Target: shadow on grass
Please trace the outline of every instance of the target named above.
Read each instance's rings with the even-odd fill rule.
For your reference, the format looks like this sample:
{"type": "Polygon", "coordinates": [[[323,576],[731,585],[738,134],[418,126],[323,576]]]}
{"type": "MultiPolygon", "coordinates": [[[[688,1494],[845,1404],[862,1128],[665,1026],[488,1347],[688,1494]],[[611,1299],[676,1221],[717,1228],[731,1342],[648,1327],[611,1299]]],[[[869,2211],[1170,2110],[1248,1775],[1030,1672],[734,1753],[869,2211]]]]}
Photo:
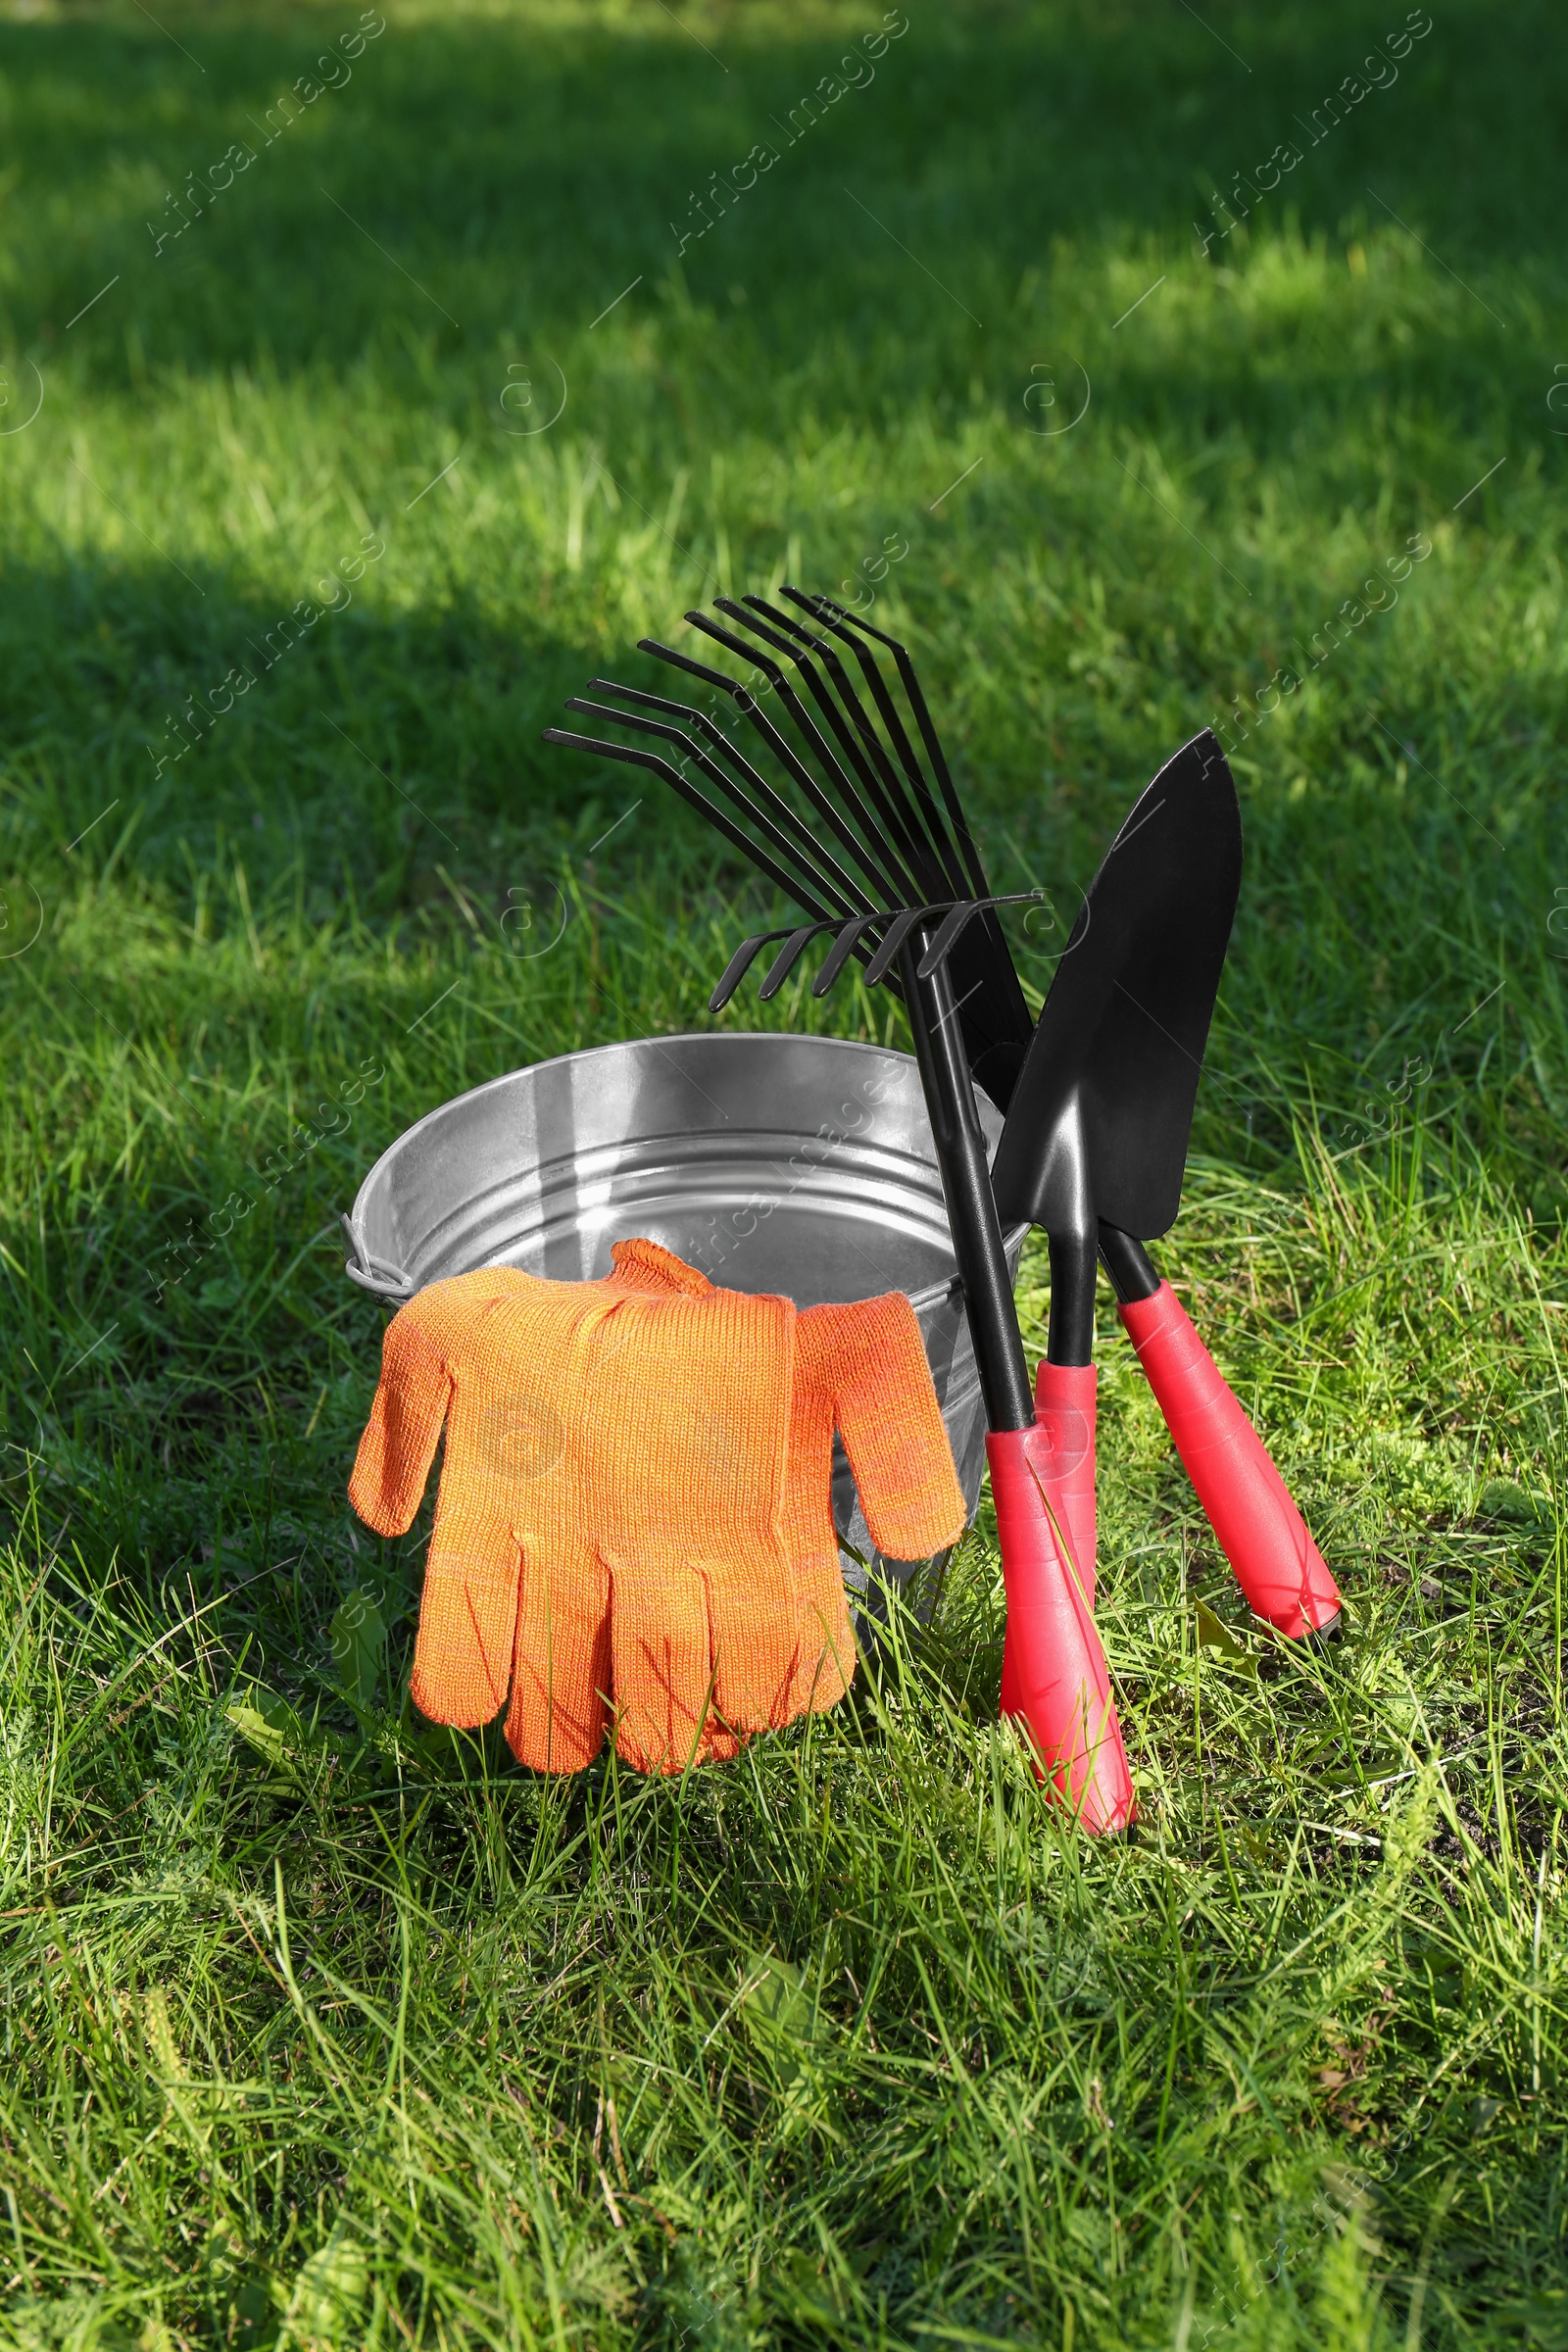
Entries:
{"type": "MultiPolygon", "coordinates": [[[[448,357],[522,336],[586,349],[588,323],[633,280],[718,308],[718,341],[743,331],[725,290],[746,289],[745,337],[773,373],[802,336],[872,338],[897,374],[873,387],[846,370],[835,389],[851,410],[932,381],[961,391],[1027,275],[1036,282],[1054,249],[1094,243],[1193,245],[1248,213],[1338,241],[1392,220],[1367,184],[1467,277],[1505,265],[1535,279],[1554,269],[1565,170],[1544,65],[1560,29],[1544,7],[1514,10],[1504,44],[1491,11],[1471,0],[1416,39],[1347,5],[1249,15],[1232,25],[1236,49],[1181,12],[1141,7],[918,10],[873,65],[865,47],[881,13],[834,11],[786,34],[775,11],[734,12],[719,40],[728,71],[664,16],[395,21],[328,85],[315,59],[355,36],[352,11],[174,13],[166,38],[142,22],[76,7],[66,22],[0,28],[17,190],[1,341],[80,364],[103,386],[136,390],[154,370],[345,365],[400,346],[411,378],[426,336],[448,357]],[[780,157],[727,211],[710,183],[766,140],[780,157]],[[255,158],[207,205],[188,191],[234,146],[255,158]],[[1296,141],[1303,159],[1269,196],[1254,176],[1278,144],[1296,141]],[[1359,74],[1369,42],[1406,42],[1379,88],[1359,74]],[[288,123],[285,92],[318,90],[288,123]],[[839,66],[844,52],[861,60],[858,87],[839,66]]],[[[1494,330],[1480,306],[1465,320],[1489,350],[1494,330]]],[[[1388,355],[1415,383],[1421,355],[1388,355]]]]}

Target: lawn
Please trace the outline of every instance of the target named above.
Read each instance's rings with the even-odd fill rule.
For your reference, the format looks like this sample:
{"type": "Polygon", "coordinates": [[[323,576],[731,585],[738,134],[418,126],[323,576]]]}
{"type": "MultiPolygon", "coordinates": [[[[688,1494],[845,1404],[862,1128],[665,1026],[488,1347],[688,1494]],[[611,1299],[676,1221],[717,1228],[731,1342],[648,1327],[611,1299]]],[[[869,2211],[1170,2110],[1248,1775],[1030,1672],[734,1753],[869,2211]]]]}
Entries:
{"type": "MultiPolygon", "coordinates": [[[[1131,0],[10,0],[0,12],[0,2339],[22,2347],[612,2346],[1568,2347],[1563,1348],[1568,1343],[1564,526],[1568,521],[1568,26],[1557,10],[1131,0]],[[411,1716],[405,1694],[421,1547],[358,1529],[344,1493],[385,1318],[344,1276],[337,1215],[383,1146],[436,1102],[544,1054],[709,1022],[708,990],[768,898],[656,783],[540,744],[564,701],[704,600],[792,579],[862,597],[912,643],[1000,890],[1043,886],[1065,917],[1132,795],[1202,724],[1222,725],[1243,799],[1248,867],[1168,1267],[1271,1442],[1348,1595],[1343,1641],[1286,1657],[1250,1625],[1102,1298],[1101,1617],[1141,1788],[1138,1834],[1090,1848],[1050,1812],[996,1711],[1003,1598],[988,1511],[957,1555],[938,1616],[842,1708],[676,1787],[603,1766],[554,1785],[411,1716]]],[[[796,994],[724,1019],[859,1030],[867,1000],[796,994]]],[[[1044,1346],[1044,1253],[1022,1280],[1031,1349],[1044,1346]]],[[[1043,989],[1055,949],[1036,921],[1019,965],[1043,989]]]]}

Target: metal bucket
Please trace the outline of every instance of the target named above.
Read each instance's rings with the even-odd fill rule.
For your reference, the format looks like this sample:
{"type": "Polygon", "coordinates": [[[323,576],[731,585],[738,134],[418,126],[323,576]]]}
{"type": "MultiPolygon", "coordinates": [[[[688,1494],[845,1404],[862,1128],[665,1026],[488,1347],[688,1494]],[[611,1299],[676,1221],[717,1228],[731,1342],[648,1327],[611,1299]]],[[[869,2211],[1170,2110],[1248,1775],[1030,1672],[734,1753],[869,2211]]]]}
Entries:
{"type": "MultiPolygon", "coordinates": [[[[345,1225],[352,1254],[345,1271],[393,1303],[435,1280],[501,1263],[562,1281],[608,1276],[612,1241],[639,1235],[661,1243],[727,1289],[786,1294],[801,1307],[905,1290],[915,1310],[971,1520],[984,1472],[985,1412],[955,1263],[931,1132],[914,1058],[871,1044],[776,1034],[704,1034],[629,1042],[564,1055],[499,1078],[434,1109],[388,1148],[366,1177],[345,1225]]],[[[888,1561],[874,1550],[843,1450],[836,1442],[833,1492],[847,1584],[879,1615],[878,1582],[905,1589],[927,1563],[888,1561]]],[[[978,1097],[989,1152],[1001,1138],[1002,1115],[978,1097]]],[[[920,1577],[908,1596],[924,1613],[938,1587],[938,1574],[920,1577]]],[[[1026,1229],[1018,1226],[1004,1237],[1014,1277],[1026,1229]]]]}

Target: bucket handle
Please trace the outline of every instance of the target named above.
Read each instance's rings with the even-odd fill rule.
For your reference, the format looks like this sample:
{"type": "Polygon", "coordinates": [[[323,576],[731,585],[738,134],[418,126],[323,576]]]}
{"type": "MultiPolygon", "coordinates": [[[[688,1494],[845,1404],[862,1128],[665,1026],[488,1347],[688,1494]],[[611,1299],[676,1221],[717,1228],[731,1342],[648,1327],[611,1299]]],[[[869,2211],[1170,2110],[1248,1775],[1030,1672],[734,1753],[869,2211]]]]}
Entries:
{"type": "Polygon", "coordinates": [[[380,1298],[401,1302],[414,1295],[416,1286],[410,1275],[368,1250],[349,1215],[343,1213],[341,1221],[351,1254],[345,1261],[345,1271],[352,1280],[380,1298]]]}

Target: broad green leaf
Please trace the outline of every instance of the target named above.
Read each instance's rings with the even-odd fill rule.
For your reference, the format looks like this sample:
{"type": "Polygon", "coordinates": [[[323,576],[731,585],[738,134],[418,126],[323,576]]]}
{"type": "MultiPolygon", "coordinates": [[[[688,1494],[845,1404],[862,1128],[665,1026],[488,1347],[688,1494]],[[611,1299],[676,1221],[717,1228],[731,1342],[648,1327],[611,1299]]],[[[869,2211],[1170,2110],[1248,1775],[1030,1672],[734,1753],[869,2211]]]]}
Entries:
{"type": "Polygon", "coordinates": [[[227,1719],[251,1747],[275,1769],[291,1776],[297,1771],[297,1757],[294,1744],[283,1728],[270,1721],[257,1705],[243,1701],[231,1701],[226,1710],[227,1719]]]}
{"type": "Polygon", "coordinates": [[[308,2258],[296,2276],[284,2311],[277,2346],[346,2346],[360,2339],[359,2320],[368,2281],[368,2262],[364,2246],[345,2231],[340,2222],[325,2243],[308,2258]]]}
{"type": "Polygon", "coordinates": [[[748,1958],[742,2004],[748,2024],[766,2038],[807,2043],[812,2038],[813,2009],[800,1971],[776,1956],[756,1954],[748,1958]]]}
{"type": "Polygon", "coordinates": [[[1200,1600],[1195,1604],[1199,1646],[1213,1649],[1229,1664],[1235,1665],[1240,1673],[1256,1675],[1256,1659],[1229,1631],[1214,1612],[1200,1600]]]}

